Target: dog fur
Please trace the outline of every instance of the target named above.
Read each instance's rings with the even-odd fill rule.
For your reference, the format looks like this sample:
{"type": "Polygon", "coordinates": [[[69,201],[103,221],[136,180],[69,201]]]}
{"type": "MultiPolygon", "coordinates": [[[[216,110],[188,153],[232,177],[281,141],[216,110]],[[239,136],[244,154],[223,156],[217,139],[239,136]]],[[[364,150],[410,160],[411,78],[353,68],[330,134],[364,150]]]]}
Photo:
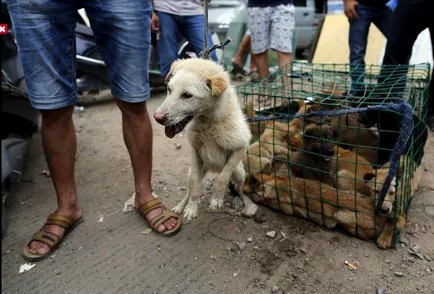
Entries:
{"type": "Polygon", "coordinates": [[[243,162],[249,177],[254,177],[262,171],[266,171],[271,172],[272,164],[275,157],[279,156],[280,159],[283,156],[288,159],[289,150],[287,146],[289,137],[288,126],[287,124],[274,121],[267,121],[266,127],[259,140],[250,145],[247,153],[244,158],[243,162]]]}
{"type": "MultiPolygon", "coordinates": [[[[397,212],[399,219],[399,225],[403,227],[405,226],[405,215],[401,205],[403,200],[400,195],[403,191],[402,183],[410,184],[409,189],[410,197],[413,196],[419,185],[422,173],[421,167],[419,166],[407,156],[402,156],[400,160],[399,174],[400,180],[398,186],[396,184],[396,175],[393,179],[384,199],[381,209],[383,214],[394,216],[397,212]],[[396,200],[396,208],[393,207],[396,200]]],[[[363,177],[365,178],[367,187],[375,197],[376,200],[378,201],[383,184],[389,172],[389,167],[390,163],[388,162],[380,168],[376,170],[376,174],[372,173],[368,173],[363,177]]],[[[379,238],[377,239],[377,243],[380,248],[389,248],[393,239],[393,234],[392,230],[394,226],[393,221],[388,221],[387,224],[388,230],[383,231],[379,238]]]]}
{"type": "MultiPolygon", "coordinates": [[[[388,228],[387,223],[389,217],[385,216],[374,216],[375,203],[372,197],[368,197],[352,192],[338,190],[326,184],[312,180],[307,180],[295,177],[290,178],[273,174],[271,175],[264,175],[264,182],[261,188],[257,189],[255,197],[262,203],[271,207],[282,211],[287,214],[299,216],[329,228],[333,228],[338,224],[342,225],[350,234],[355,235],[362,239],[369,239],[378,238],[382,230],[388,228]]],[[[402,222],[403,218],[398,218],[397,230],[403,230],[402,222]]]]}
{"type": "Polygon", "coordinates": [[[168,91],[167,97],[153,116],[159,123],[165,126],[167,136],[172,137],[181,131],[186,125],[188,138],[193,150],[191,167],[189,171],[189,182],[187,195],[172,210],[180,215],[183,211],[185,219],[190,220],[198,216],[198,198],[204,192],[201,183],[205,174],[209,172],[217,174],[212,189],[212,198],[209,206],[212,211],[223,207],[223,200],[229,181],[233,183],[244,203],[243,216],[253,216],[256,212],[258,207],[243,193],[242,189],[245,179],[245,173],[242,160],[251,140],[251,134],[234,89],[231,87],[229,74],[219,65],[212,61],[201,59],[188,59],[174,61],[166,79],[168,91]]]}

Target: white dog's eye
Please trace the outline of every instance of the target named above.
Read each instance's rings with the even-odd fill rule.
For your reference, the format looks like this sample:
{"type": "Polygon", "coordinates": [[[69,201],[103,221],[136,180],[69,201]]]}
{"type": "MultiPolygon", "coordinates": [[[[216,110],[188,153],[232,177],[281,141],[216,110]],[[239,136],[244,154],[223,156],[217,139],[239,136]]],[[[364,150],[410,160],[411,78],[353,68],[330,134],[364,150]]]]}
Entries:
{"type": "Polygon", "coordinates": [[[192,97],[194,96],[190,93],[186,92],[185,92],[183,93],[182,94],[182,98],[187,99],[191,98],[192,97]]]}

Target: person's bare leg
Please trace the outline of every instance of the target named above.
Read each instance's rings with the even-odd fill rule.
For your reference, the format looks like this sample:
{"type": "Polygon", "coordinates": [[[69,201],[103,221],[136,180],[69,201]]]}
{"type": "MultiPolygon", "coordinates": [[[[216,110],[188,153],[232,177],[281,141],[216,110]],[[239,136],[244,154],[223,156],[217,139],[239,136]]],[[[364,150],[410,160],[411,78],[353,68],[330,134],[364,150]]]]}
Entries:
{"type": "MultiPolygon", "coordinates": [[[[65,108],[54,110],[45,110],[41,111],[42,119],[42,142],[51,176],[57,196],[58,208],[55,213],[62,216],[69,216],[77,221],[81,216],[82,212],[77,200],[77,195],[74,175],[76,148],[77,148],[75,128],[72,118],[72,114],[74,110],[74,104],[65,108]]],[[[43,243],[34,241],[30,243],[29,249],[32,254],[37,254],[42,255],[49,251],[49,247],[43,243]]],[[[60,237],[63,236],[64,230],[62,227],[50,225],[43,229],[60,237]]]]}
{"type": "MultiPolygon", "coordinates": [[[[292,59],[292,55],[291,53],[277,52],[278,54],[278,65],[280,70],[284,70],[286,65],[294,59],[292,59]]],[[[286,76],[284,77],[282,77],[282,83],[286,86],[284,87],[288,90],[290,89],[290,85],[288,79],[290,78],[286,76]]],[[[289,75],[289,72],[288,73],[289,75]]]]}
{"type": "Polygon", "coordinates": [[[244,57],[245,53],[249,50],[250,46],[250,35],[245,34],[240,43],[240,44],[239,48],[234,57],[231,61],[241,67],[243,67],[244,63],[244,57]]]}
{"type": "Polygon", "coordinates": [[[255,55],[250,52],[250,64],[249,71],[250,73],[253,72],[257,71],[256,60],[256,59],[255,55]]]}
{"type": "Polygon", "coordinates": [[[255,57],[254,57],[260,79],[262,79],[266,77],[269,73],[268,54],[268,50],[264,52],[259,54],[255,54],[255,57]]]}
{"type": "MultiPolygon", "coordinates": [[[[122,113],[122,119],[124,140],[130,155],[134,174],[136,195],[135,206],[137,208],[143,204],[155,198],[152,193],[152,186],[151,182],[152,172],[152,153],[153,137],[151,121],[147,110],[146,103],[128,103],[116,99],[118,105],[122,113]]],[[[157,230],[161,232],[174,228],[177,221],[171,218],[158,227],[157,230]]],[[[156,209],[145,215],[148,222],[161,213],[161,209],[156,209]]]]}

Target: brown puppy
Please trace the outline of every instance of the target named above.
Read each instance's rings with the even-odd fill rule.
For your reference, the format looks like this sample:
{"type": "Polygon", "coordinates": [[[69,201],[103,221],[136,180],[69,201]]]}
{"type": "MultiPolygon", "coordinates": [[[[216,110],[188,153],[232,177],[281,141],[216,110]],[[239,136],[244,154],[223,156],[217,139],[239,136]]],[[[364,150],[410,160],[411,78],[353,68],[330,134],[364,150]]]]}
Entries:
{"type": "Polygon", "coordinates": [[[258,140],[249,146],[247,154],[245,154],[243,161],[247,176],[254,177],[263,171],[267,172],[271,172],[273,160],[276,156],[282,157],[283,156],[287,158],[289,153],[288,144],[289,135],[288,130],[288,126],[287,124],[274,121],[268,121],[264,131],[258,140]]]}
{"type": "MultiPolygon", "coordinates": [[[[250,122],[249,125],[250,130],[252,134],[252,141],[255,141],[259,139],[260,135],[264,132],[266,124],[266,121],[260,121],[256,122],[250,122]]],[[[251,118],[255,117],[255,113],[254,109],[253,102],[252,100],[248,100],[245,111],[247,118],[251,118]]]]}
{"type": "Polygon", "coordinates": [[[319,126],[315,124],[311,124],[305,128],[303,140],[304,144],[304,148],[303,151],[291,152],[290,163],[291,173],[296,177],[310,179],[325,183],[331,186],[335,186],[335,177],[333,173],[333,162],[332,157],[334,154],[334,142],[335,135],[332,128],[330,126],[326,125],[319,126]]]}
{"type": "MultiPolygon", "coordinates": [[[[396,177],[394,177],[388,190],[381,208],[382,213],[392,216],[398,213],[399,225],[405,226],[405,218],[406,216],[402,204],[409,201],[409,199],[403,199],[402,194],[406,194],[412,197],[417,189],[420,181],[422,172],[420,166],[418,168],[415,162],[406,156],[402,156],[400,160],[399,177],[400,177],[399,184],[396,183],[396,177]],[[396,200],[396,208],[393,207],[396,200]]],[[[375,196],[377,201],[378,201],[383,184],[388,174],[390,162],[386,164],[376,171],[376,175],[373,173],[367,173],[364,177],[366,181],[367,189],[375,196]]],[[[388,231],[384,231],[378,239],[377,243],[380,248],[389,248],[393,239],[393,229],[394,225],[392,219],[386,223],[388,231]]]]}
{"type": "MultiPolygon", "coordinates": [[[[373,198],[351,192],[339,191],[328,185],[315,181],[302,179],[294,177],[289,178],[277,175],[264,175],[264,183],[261,188],[257,190],[256,196],[258,201],[291,215],[297,215],[329,228],[333,228],[339,223],[351,234],[356,235],[362,239],[370,239],[377,238],[385,227],[388,217],[384,216],[379,216],[375,217],[374,212],[375,204],[373,198]]],[[[401,223],[398,223],[398,230],[402,229],[401,223]]]]}

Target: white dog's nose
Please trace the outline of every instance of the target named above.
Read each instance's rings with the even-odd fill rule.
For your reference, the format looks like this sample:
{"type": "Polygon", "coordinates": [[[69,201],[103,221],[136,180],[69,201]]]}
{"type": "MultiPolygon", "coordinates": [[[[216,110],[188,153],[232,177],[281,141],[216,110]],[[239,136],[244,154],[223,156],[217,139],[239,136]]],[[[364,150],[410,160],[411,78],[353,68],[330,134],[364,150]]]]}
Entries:
{"type": "Polygon", "coordinates": [[[161,124],[165,124],[164,123],[166,120],[166,115],[164,114],[160,114],[162,113],[155,112],[153,116],[156,121],[161,124]]]}

